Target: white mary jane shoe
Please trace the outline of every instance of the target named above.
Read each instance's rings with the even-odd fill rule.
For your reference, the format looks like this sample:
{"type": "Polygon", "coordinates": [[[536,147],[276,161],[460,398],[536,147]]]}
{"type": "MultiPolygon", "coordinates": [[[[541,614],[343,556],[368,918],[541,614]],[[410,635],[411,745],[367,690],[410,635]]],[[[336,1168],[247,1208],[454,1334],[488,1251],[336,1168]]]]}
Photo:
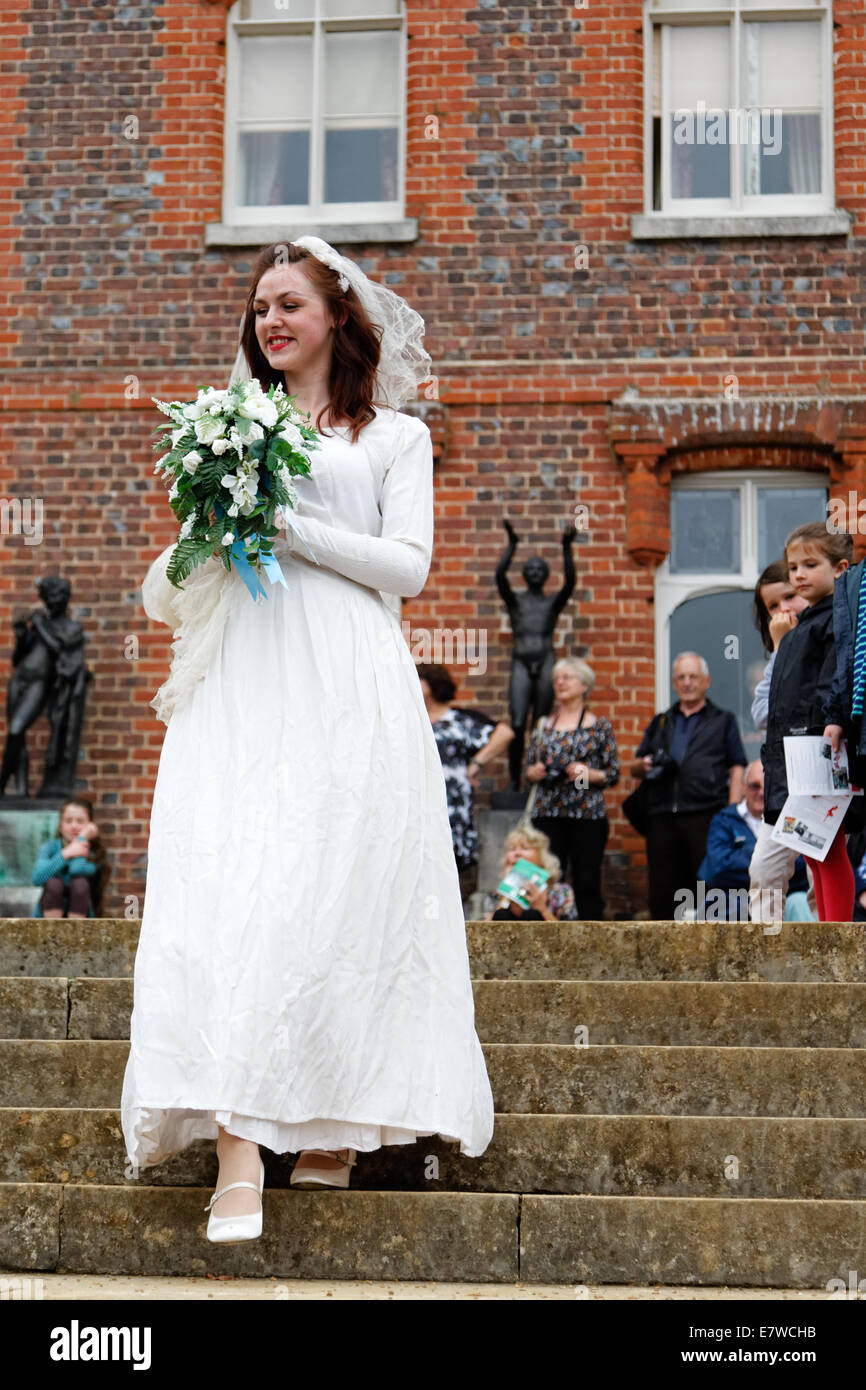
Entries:
{"type": "Polygon", "coordinates": [[[260,1179],[258,1185],[249,1181],[240,1181],[229,1184],[214,1193],[204,1211],[211,1211],[207,1228],[207,1239],[214,1243],[234,1244],[260,1237],[262,1232],[262,1205],[261,1200],[264,1182],[264,1166],[260,1156],[260,1179]],[[235,1188],[250,1188],[258,1193],[260,1200],[260,1206],[258,1212],[226,1218],[217,1218],[211,1209],[219,1198],[235,1188]]]}
{"type": "Polygon", "coordinates": [[[349,1185],[351,1169],[356,1163],[356,1151],[351,1148],[334,1152],[321,1149],[306,1150],[302,1153],[325,1156],[333,1158],[340,1154],[348,1154],[348,1159],[344,1160],[342,1168],[327,1169],[322,1167],[318,1168],[311,1166],[293,1170],[290,1180],[290,1186],[298,1188],[309,1188],[326,1187],[347,1189],[349,1185]]]}

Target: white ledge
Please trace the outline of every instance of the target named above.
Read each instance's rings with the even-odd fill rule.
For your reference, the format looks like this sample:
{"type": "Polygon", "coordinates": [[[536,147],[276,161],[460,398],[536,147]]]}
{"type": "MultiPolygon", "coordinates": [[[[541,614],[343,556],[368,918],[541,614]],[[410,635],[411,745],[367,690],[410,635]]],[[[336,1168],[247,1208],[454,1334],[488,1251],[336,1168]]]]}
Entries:
{"type": "Polygon", "coordinates": [[[790,216],[768,215],[685,217],[656,214],[634,215],[631,220],[631,239],[687,239],[696,238],[848,235],[852,227],[852,217],[844,211],[836,210],[832,212],[790,216]]]}
{"type": "Polygon", "coordinates": [[[315,235],[332,244],[400,242],[411,242],[418,238],[418,220],[413,218],[370,223],[297,223],[242,225],[212,223],[205,226],[205,247],[231,247],[262,246],[307,235],[315,235]]]}

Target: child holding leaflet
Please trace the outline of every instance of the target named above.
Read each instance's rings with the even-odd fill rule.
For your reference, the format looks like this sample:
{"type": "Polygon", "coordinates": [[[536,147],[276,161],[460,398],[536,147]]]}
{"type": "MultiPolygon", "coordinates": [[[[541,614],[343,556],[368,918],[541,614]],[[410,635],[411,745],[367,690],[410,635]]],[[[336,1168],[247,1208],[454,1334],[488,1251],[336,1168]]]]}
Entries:
{"type": "MultiPolygon", "coordinates": [[[[829,738],[835,751],[842,738],[846,739],[850,776],[853,784],[862,787],[866,781],[866,729],[862,718],[866,680],[866,586],[862,582],[865,562],[862,558],[857,564],[848,567],[835,585],[833,613],[834,637],[836,657],[835,671],[830,694],[824,705],[826,724],[824,736],[829,738]]],[[[866,812],[860,812],[859,820],[866,820],[866,812]]]]}
{"type": "MultiPolygon", "coordinates": [[[[823,734],[828,722],[826,714],[836,669],[833,617],[834,585],[853,560],[853,540],[849,533],[828,532],[825,521],[797,526],[786,542],[785,555],[790,581],[808,605],[798,617],[797,625],[781,639],[772,671],[766,739],[760,751],[765,773],[765,820],[774,826],[788,795],[783,738],[823,734]]],[[[846,850],[845,832],[860,828],[863,819],[862,798],[854,798],[823,862],[804,856],[812,873],[820,921],[851,921],[855,889],[853,872],[846,850]]]]}
{"type": "MultiPolygon", "coordinates": [[[[808,606],[805,598],[796,591],[790,580],[786,562],[778,559],[766,567],[759,577],[754,594],[754,618],[768,659],[763,676],[755,690],[751,713],[756,729],[764,733],[768,723],[769,691],[778,648],[782,638],[796,627],[799,614],[808,606]]],[[[750,886],[750,917],[753,922],[770,922],[778,915],[785,900],[798,857],[797,852],[772,838],[773,826],[763,818],[749,866],[750,886]]],[[[812,912],[817,914],[817,901],[814,897],[814,886],[807,866],[809,882],[808,903],[812,912]]]]}

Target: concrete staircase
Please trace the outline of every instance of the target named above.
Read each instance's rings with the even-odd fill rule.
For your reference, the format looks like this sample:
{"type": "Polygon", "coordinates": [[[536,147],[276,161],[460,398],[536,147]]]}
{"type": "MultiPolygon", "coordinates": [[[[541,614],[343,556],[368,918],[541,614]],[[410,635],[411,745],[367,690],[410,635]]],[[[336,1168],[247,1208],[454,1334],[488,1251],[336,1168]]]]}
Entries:
{"type": "Polygon", "coordinates": [[[497,1111],[494,1138],[482,1158],[469,1160],[438,1139],[359,1156],[350,1191],[305,1192],[287,1187],[294,1157],[267,1154],[263,1238],[221,1250],[206,1242],[204,1209],[217,1178],[214,1145],[199,1143],[136,1179],[128,1178],[118,1108],[126,1055],[138,921],[0,920],[0,1269],[105,1274],[199,1275],[209,1273],[296,1278],[719,1285],[824,1289],[832,1278],[866,1277],[866,935],[859,924],[788,923],[777,936],[752,923],[467,923],[478,1033],[484,1047],[497,1111]]]}

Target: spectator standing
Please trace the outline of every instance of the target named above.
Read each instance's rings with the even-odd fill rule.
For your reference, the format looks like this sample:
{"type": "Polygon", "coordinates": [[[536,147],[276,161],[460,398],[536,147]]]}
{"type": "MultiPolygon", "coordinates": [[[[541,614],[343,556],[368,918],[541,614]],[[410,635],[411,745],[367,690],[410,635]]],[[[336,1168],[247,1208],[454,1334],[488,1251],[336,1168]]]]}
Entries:
{"type": "MultiPolygon", "coordinates": [[[[830,721],[837,653],[834,635],[834,597],[836,580],[846,571],[854,555],[853,540],[849,533],[830,532],[822,521],[796,527],[786,540],[785,555],[791,582],[808,603],[794,629],[781,640],[771,680],[767,729],[761,755],[765,773],[765,820],[775,825],[789,793],[784,748],[785,737],[821,736],[830,721]]],[[[852,798],[842,816],[842,822],[822,862],[806,854],[812,872],[820,921],[852,921],[855,893],[854,873],[846,851],[846,834],[863,827],[863,798],[852,798]]],[[[843,730],[836,727],[836,743],[843,730]]]]}
{"type": "Polygon", "coordinates": [[[678,698],[665,712],[655,715],[646,730],[630,767],[633,777],[649,778],[647,840],[650,911],[652,919],[673,921],[677,890],[684,886],[695,889],[706,847],[709,827],[716,812],[743,799],[746,757],[734,714],[715,705],[705,694],[712,680],[706,660],[695,652],[682,652],[673,660],[672,679],[678,698]]]}
{"type": "Polygon", "coordinates": [[[528,748],[526,777],[538,786],[531,824],[548,836],[552,852],[560,861],[563,874],[574,890],[578,920],[603,920],[604,904],[601,888],[603,853],[610,829],[602,789],[617,784],[620,773],[614,730],[606,717],[589,712],[588,701],[595,683],[595,673],[588,663],[577,657],[563,657],[552,666],[555,704],[551,715],[536,722],[528,748]]]}
{"type": "Polygon", "coordinates": [[[456,707],[452,704],[457,687],[448,670],[443,665],[421,664],[417,668],[425,703],[431,722],[445,777],[447,803],[455,856],[464,906],[477,887],[478,865],[478,841],[474,805],[474,791],[478,787],[478,774],[504,751],[514,737],[514,732],[507,720],[496,722],[480,711],[456,707]]]}
{"type": "MultiPolygon", "coordinates": [[[[797,592],[790,580],[786,561],[782,559],[769,565],[759,577],[754,594],[754,619],[768,658],[762,679],[755,689],[751,712],[756,729],[764,733],[768,722],[769,694],[777,650],[783,637],[797,626],[798,616],[808,607],[805,598],[797,592]]],[[[752,921],[770,921],[780,894],[787,895],[795,866],[802,858],[795,851],[772,838],[773,828],[763,817],[749,867],[750,915],[752,921]]],[[[813,919],[818,916],[811,873],[807,864],[808,904],[813,919]]]]}

